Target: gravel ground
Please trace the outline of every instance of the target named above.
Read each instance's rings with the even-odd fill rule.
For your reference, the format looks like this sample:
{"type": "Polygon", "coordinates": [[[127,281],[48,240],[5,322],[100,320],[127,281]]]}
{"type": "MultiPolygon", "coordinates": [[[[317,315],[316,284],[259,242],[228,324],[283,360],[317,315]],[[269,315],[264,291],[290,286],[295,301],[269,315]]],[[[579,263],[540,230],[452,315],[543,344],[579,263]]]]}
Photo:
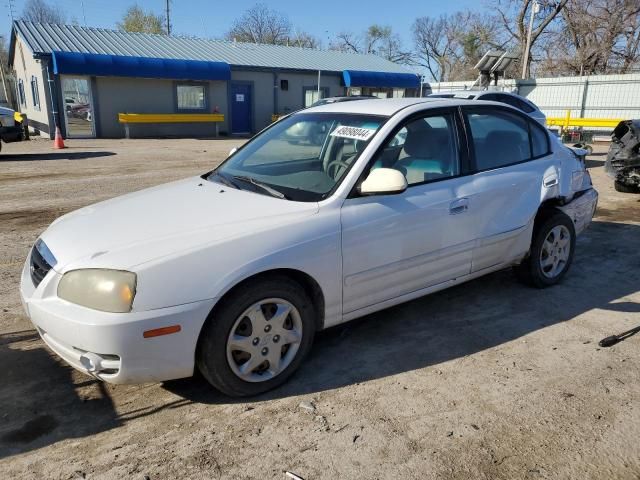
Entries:
{"type": "Polygon", "coordinates": [[[603,171],[605,147],[598,147],[588,164],[601,197],[596,221],[579,239],[573,268],[562,284],[544,291],[519,285],[508,270],[381,312],[320,334],[308,361],[286,385],[270,394],[243,402],[231,400],[215,392],[200,378],[137,386],[109,386],[70,369],[47,350],[23,314],[18,295],[19,270],[31,244],[53,219],[70,210],[128,192],[209,170],[242,140],[103,140],[69,141],[67,151],[51,151],[51,142],[41,140],[3,146],[0,167],[0,478],[43,479],[145,479],[283,478],[286,470],[308,479],[361,478],[472,479],[640,479],[640,334],[610,348],[598,348],[600,338],[640,325],[640,196],[618,194],[603,171]]]}

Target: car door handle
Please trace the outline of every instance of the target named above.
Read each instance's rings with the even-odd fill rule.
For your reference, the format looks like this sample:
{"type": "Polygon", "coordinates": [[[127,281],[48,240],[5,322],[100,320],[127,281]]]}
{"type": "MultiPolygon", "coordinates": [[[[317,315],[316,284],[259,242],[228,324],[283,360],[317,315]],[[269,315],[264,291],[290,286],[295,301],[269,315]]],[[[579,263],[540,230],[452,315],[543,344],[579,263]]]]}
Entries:
{"type": "Polygon", "coordinates": [[[450,215],[454,215],[458,214],[463,213],[468,210],[469,202],[467,198],[462,198],[456,200],[450,204],[450,210],[449,208],[450,215]]]}

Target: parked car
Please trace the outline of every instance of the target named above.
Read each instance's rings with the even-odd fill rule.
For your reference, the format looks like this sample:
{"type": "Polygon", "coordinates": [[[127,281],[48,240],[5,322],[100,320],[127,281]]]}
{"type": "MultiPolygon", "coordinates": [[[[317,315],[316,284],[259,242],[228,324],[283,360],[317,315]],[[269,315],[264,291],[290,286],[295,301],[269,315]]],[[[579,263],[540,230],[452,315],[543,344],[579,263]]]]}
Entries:
{"type": "MultiPolygon", "coordinates": [[[[300,122],[290,128],[286,131],[287,140],[292,143],[310,143],[314,145],[320,146],[326,136],[326,125],[300,122]]],[[[321,99],[316,102],[308,108],[329,104],[362,100],[369,99],[376,99],[379,97],[359,95],[360,96],[349,96],[329,97],[321,99]]]]}
{"type": "Polygon", "coordinates": [[[640,193],[640,119],[634,120],[627,120],[620,122],[614,130],[611,136],[612,139],[605,164],[605,170],[614,180],[614,187],[617,191],[625,193],[640,193]]]}
{"type": "Polygon", "coordinates": [[[0,151],[2,148],[2,141],[9,143],[23,140],[24,136],[24,131],[23,118],[20,114],[9,108],[4,107],[0,107],[0,151]]]}
{"type": "Polygon", "coordinates": [[[546,127],[546,115],[532,102],[525,98],[515,94],[504,92],[484,90],[464,90],[462,91],[446,91],[429,94],[429,98],[452,98],[472,100],[494,101],[512,106],[526,113],[530,116],[546,127]]]}
{"type": "Polygon", "coordinates": [[[205,174],[115,198],[64,215],[52,223],[36,241],[22,271],[20,292],[26,311],[47,345],[72,366],[105,381],[116,383],[152,382],[190,376],[197,367],[212,385],[230,396],[254,395],[281,385],[301,364],[319,330],[512,266],[521,280],[540,288],[557,284],[568,271],[574,255],[576,236],[590,223],[598,198],[582,161],[552,140],[547,130],[517,109],[496,103],[413,98],[335,103],[303,110],[276,122],[234,152],[219,167],[205,174]],[[289,144],[285,132],[300,122],[327,125],[323,146],[289,144]]]}
{"type": "Polygon", "coordinates": [[[317,101],[310,106],[314,107],[334,103],[363,100],[370,99],[377,99],[378,97],[371,95],[354,95],[352,96],[343,96],[329,97],[321,99],[317,101]]]}

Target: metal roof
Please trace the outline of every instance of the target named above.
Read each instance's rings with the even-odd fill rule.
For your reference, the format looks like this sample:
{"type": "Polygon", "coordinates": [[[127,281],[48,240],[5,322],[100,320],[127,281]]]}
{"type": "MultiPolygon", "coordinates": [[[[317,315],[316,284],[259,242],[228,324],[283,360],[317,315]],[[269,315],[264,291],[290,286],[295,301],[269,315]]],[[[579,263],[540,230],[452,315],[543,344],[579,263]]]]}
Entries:
{"type": "Polygon", "coordinates": [[[214,61],[225,62],[233,66],[317,71],[319,70],[340,72],[344,70],[355,70],[394,73],[411,73],[407,69],[378,56],[294,47],[181,37],[152,34],[119,32],[114,30],[68,25],[45,24],[18,20],[13,25],[10,54],[10,64],[13,60],[14,42],[16,33],[21,37],[34,54],[50,54],[54,51],[60,51],[174,59],[214,61]]]}

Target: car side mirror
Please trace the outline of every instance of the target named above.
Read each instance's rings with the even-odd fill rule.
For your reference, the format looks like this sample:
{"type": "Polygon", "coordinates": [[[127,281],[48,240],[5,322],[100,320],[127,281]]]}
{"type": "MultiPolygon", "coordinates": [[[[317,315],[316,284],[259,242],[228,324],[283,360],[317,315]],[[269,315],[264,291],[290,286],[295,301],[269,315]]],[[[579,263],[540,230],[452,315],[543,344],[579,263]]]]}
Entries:
{"type": "Polygon", "coordinates": [[[232,156],[238,149],[239,148],[236,147],[232,148],[229,152],[228,157],[232,156]]]}
{"type": "Polygon", "coordinates": [[[366,179],[361,183],[359,190],[360,194],[365,195],[399,194],[403,192],[407,189],[408,185],[406,178],[400,171],[388,168],[377,168],[372,170],[366,179]]]}

